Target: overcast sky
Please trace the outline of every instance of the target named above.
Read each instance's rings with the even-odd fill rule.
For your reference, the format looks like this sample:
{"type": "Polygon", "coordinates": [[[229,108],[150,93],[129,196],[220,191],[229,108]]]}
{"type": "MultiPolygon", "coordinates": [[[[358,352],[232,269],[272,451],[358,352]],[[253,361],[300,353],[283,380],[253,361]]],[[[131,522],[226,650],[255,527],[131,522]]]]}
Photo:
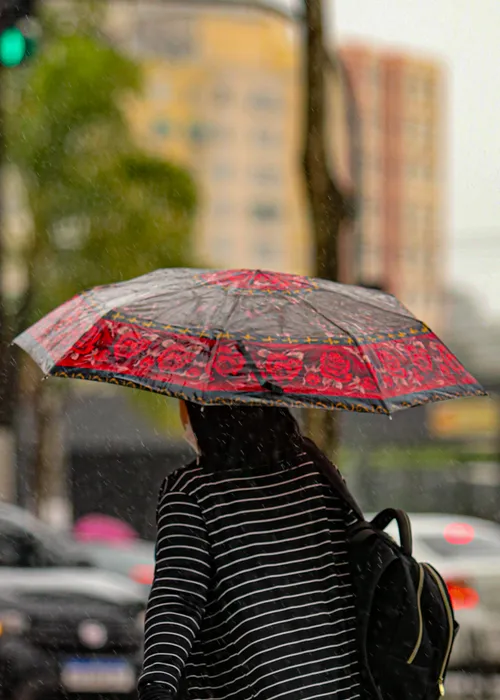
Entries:
{"type": "MultiPolygon", "coordinates": [[[[448,85],[448,169],[449,177],[447,197],[449,216],[448,234],[450,243],[448,274],[455,285],[471,290],[479,296],[483,305],[500,317],[500,0],[334,0],[324,0],[332,10],[330,26],[339,39],[362,38],[378,45],[382,44],[432,54],[446,66],[448,85]]],[[[282,4],[291,4],[295,0],[282,0],[282,4]]]]}

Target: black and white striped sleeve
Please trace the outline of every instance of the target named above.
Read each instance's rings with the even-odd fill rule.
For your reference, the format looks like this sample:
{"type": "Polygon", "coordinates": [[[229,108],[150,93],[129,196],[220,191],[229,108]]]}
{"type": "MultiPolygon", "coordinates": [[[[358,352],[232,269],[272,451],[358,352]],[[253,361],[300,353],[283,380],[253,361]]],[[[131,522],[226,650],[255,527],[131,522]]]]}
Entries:
{"type": "Polygon", "coordinates": [[[143,671],[139,683],[139,700],[158,700],[162,698],[175,697],[184,667],[199,629],[206,603],[211,570],[211,566],[207,533],[201,510],[195,500],[185,494],[170,489],[167,479],[161,489],[157,513],[156,562],[154,580],[149,599],[146,615],[143,671]]]}

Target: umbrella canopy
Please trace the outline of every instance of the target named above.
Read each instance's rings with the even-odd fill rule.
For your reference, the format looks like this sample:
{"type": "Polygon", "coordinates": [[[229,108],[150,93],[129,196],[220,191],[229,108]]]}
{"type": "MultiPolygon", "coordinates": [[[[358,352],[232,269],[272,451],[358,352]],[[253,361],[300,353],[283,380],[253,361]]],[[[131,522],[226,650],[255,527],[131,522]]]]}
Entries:
{"type": "Polygon", "coordinates": [[[207,404],[250,403],[387,413],[416,405],[458,397],[484,395],[484,390],[429,328],[391,296],[378,291],[294,275],[256,270],[213,271],[178,268],[159,270],[134,280],[96,288],[76,297],[56,309],[16,339],[48,375],[100,381],[144,389],[207,404]]]}

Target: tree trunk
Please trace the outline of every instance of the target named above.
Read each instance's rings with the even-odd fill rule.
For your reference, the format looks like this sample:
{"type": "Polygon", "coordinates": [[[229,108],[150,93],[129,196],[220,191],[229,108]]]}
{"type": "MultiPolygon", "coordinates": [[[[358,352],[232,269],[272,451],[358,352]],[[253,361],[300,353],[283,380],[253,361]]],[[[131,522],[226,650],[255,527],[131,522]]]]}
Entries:
{"type": "MultiPolygon", "coordinates": [[[[16,379],[15,356],[11,344],[10,324],[5,309],[3,296],[0,291],[0,501],[14,502],[16,498],[16,447],[14,417],[16,379]]],[[[0,253],[0,287],[1,283],[1,251],[0,253]]]]}
{"type": "MultiPolygon", "coordinates": [[[[323,22],[323,0],[305,0],[306,44],[305,58],[306,66],[306,102],[305,135],[303,166],[315,241],[315,275],[326,279],[337,281],[339,272],[338,248],[341,225],[348,212],[347,202],[330,172],[325,126],[326,114],[326,90],[327,56],[324,43],[323,22]]],[[[325,452],[331,459],[336,454],[337,442],[336,417],[333,412],[323,412],[315,411],[308,414],[307,421],[309,432],[312,438],[325,452]]]]}
{"type": "Polygon", "coordinates": [[[34,485],[36,510],[38,516],[50,525],[63,529],[67,528],[70,522],[70,505],[68,496],[64,438],[63,409],[63,393],[45,382],[40,382],[37,386],[34,403],[35,411],[36,441],[34,461],[35,484],[34,485]]]}

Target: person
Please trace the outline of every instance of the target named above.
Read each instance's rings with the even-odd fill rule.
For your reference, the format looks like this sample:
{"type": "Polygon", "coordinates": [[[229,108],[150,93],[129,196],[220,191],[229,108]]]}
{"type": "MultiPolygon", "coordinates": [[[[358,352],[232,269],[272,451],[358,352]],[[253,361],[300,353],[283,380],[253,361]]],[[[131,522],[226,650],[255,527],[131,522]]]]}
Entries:
{"type": "Polygon", "coordinates": [[[197,451],[197,460],[167,477],[161,487],[157,513],[156,569],[146,614],[143,670],[138,685],[140,700],[190,699],[195,700],[310,700],[322,698],[352,700],[360,697],[355,625],[355,607],[347,556],[346,531],[354,516],[335,493],[317,464],[318,449],[302,437],[295,419],[287,409],[251,406],[209,407],[182,402],[181,413],[187,437],[197,451]]]}

